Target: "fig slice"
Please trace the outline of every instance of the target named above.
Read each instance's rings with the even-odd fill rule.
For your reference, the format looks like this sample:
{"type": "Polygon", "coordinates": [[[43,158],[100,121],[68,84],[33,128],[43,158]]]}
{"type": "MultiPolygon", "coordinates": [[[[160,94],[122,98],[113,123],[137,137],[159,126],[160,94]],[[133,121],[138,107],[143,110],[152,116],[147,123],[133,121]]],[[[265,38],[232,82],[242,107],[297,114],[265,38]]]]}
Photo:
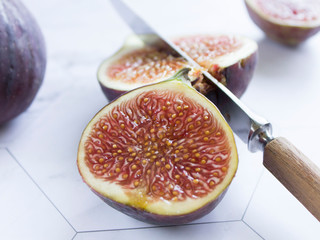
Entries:
{"type": "MultiPolygon", "coordinates": [[[[98,79],[103,92],[110,101],[127,91],[131,90],[144,85],[162,81],[173,75],[183,68],[191,66],[182,58],[172,55],[168,50],[154,47],[148,47],[135,35],[130,35],[126,40],[122,48],[111,57],[102,62],[98,70],[98,79]]],[[[252,40],[239,36],[219,35],[203,35],[180,37],[173,40],[176,44],[193,57],[204,68],[210,71],[210,73],[229,88],[233,93],[239,97],[244,93],[252,77],[257,59],[257,44],[252,40]]],[[[200,92],[206,94],[213,86],[205,84],[200,73],[200,69],[195,69],[189,72],[189,77],[200,92]]],[[[140,35],[145,38],[151,37],[150,35],[140,35]]]]}
{"type": "Polygon", "coordinates": [[[272,39],[283,44],[294,46],[298,45],[317,33],[320,29],[320,0],[267,0],[269,1],[261,0],[245,0],[246,7],[251,18],[258,27],[265,32],[266,35],[272,39]]]}
{"type": "Polygon", "coordinates": [[[180,224],[189,222],[199,218],[211,212],[223,197],[236,173],[238,162],[238,156],[233,134],[231,129],[215,105],[192,87],[185,82],[189,69],[182,69],[179,73],[170,79],[157,83],[147,85],[128,92],[107,105],[95,115],[84,130],[79,144],[77,161],[78,169],[85,183],[103,200],[112,207],[136,219],[153,224],[180,224]]]}

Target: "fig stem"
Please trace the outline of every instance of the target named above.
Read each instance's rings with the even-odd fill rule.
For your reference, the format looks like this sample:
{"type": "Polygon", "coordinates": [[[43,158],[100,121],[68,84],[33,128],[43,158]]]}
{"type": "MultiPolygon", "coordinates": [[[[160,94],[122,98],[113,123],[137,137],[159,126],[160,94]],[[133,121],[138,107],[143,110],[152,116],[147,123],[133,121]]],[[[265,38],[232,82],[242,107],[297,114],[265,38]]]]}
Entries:
{"type": "Polygon", "coordinates": [[[188,75],[188,74],[191,70],[191,68],[184,68],[180,70],[175,74],[175,75],[168,79],[166,80],[168,81],[175,80],[179,80],[185,83],[190,86],[191,86],[191,81],[188,75]]]}

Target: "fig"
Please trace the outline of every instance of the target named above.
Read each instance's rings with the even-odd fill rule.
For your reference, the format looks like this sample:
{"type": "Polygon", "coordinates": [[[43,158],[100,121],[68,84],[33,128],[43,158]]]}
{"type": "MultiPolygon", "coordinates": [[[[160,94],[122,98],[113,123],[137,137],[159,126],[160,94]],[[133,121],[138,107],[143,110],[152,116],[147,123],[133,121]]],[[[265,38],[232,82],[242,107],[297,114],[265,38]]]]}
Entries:
{"type": "Polygon", "coordinates": [[[253,21],[269,38],[286,45],[292,46],[296,46],[298,45],[317,33],[320,29],[320,0],[267,0],[269,1],[261,0],[245,0],[245,4],[247,8],[249,15],[253,21]]]}
{"type": "MultiPolygon", "coordinates": [[[[172,76],[180,70],[186,67],[190,67],[186,60],[171,53],[166,48],[146,46],[136,35],[131,35],[126,40],[122,48],[112,56],[102,62],[98,69],[98,79],[101,87],[108,100],[112,100],[124,93],[135,88],[164,80],[172,76]]],[[[225,85],[237,96],[240,97],[246,89],[252,77],[257,59],[257,44],[252,40],[239,36],[219,35],[197,35],[181,37],[173,39],[174,43],[188,54],[204,68],[225,85]]],[[[193,68],[189,73],[189,77],[196,89],[205,95],[215,87],[213,85],[204,81],[200,69],[193,68]]],[[[140,35],[144,38],[152,37],[152,35],[140,35]]]]}
{"type": "Polygon", "coordinates": [[[0,3],[0,125],[14,118],[28,108],[34,99],[42,83],[44,77],[46,65],[46,52],[44,39],[41,31],[36,21],[26,7],[18,0],[1,0],[0,3]]]}
{"type": "Polygon", "coordinates": [[[127,92],[101,109],[92,119],[83,132],[79,145],[77,163],[78,169],[85,183],[104,201],[112,207],[136,219],[153,224],[180,224],[189,222],[199,218],[211,212],[223,197],[235,175],[238,164],[238,156],[233,134],[231,129],[215,105],[186,82],[189,69],[182,69],[178,74],[167,80],[143,86],[127,92]]]}

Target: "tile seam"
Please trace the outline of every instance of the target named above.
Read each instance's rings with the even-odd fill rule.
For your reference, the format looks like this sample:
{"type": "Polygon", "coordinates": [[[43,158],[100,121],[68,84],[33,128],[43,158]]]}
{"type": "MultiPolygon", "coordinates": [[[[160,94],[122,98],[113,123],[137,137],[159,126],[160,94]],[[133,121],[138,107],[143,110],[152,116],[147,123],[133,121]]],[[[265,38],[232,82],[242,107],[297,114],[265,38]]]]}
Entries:
{"type": "Polygon", "coordinates": [[[242,222],[243,221],[248,209],[250,205],[254,195],[257,189],[263,175],[265,171],[265,169],[264,167],[261,171],[261,172],[258,178],[257,182],[251,195],[247,205],[241,218],[242,222]]]}
{"type": "Polygon", "coordinates": [[[243,220],[242,221],[250,230],[251,228],[251,232],[252,231],[256,234],[262,239],[264,240],[266,238],[264,238],[254,229],[246,222],[243,220]]]}
{"type": "Polygon", "coordinates": [[[5,149],[18,165],[27,176],[32,182],[39,190],[49,202],[63,218],[66,222],[72,229],[76,234],[77,232],[77,231],[64,215],[62,213],[48,196],[40,186],[33,178],[29,173],[22,165],[10,150],[10,149],[6,147],[5,149]]]}
{"type": "Polygon", "coordinates": [[[151,226],[141,227],[123,228],[106,229],[90,230],[77,231],[77,234],[87,233],[98,232],[104,232],[121,231],[140,230],[157,228],[174,227],[180,226],[181,227],[188,226],[192,226],[199,225],[224,223],[233,222],[242,222],[242,220],[226,220],[222,221],[205,222],[199,223],[192,223],[180,225],[167,225],[151,226]]]}

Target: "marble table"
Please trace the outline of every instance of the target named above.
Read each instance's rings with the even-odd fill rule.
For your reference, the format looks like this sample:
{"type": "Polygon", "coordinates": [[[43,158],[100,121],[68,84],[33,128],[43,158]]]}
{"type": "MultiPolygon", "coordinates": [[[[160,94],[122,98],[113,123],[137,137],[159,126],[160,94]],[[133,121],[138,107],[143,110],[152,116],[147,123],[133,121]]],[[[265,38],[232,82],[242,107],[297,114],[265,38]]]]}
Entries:
{"type": "MultiPolygon", "coordinates": [[[[283,239],[320,239],[320,223],[262,166],[262,153],[250,153],[245,144],[236,138],[239,154],[239,170],[225,197],[215,210],[208,215],[190,224],[169,227],[149,225],[131,218],[111,208],[94,195],[81,179],[76,166],[77,147],[83,129],[96,112],[108,103],[99,86],[96,76],[98,65],[121,46],[124,39],[131,31],[122,21],[107,0],[24,0],[25,4],[37,19],[46,39],[48,62],[44,82],[33,104],[21,115],[0,128],[0,239],[53,239],[155,239],[283,239]]],[[[297,48],[289,48],[270,41],[250,20],[243,2],[238,0],[161,0],[155,1],[131,0],[129,4],[163,35],[169,36],[196,33],[227,33],[243,35],[254,39],[259,44],[259,60],[253,79],[242,100],[249,107],[272,122],[275,136],[285,136],[319,166],[320,106],[320,33],[297,48]]]]}

